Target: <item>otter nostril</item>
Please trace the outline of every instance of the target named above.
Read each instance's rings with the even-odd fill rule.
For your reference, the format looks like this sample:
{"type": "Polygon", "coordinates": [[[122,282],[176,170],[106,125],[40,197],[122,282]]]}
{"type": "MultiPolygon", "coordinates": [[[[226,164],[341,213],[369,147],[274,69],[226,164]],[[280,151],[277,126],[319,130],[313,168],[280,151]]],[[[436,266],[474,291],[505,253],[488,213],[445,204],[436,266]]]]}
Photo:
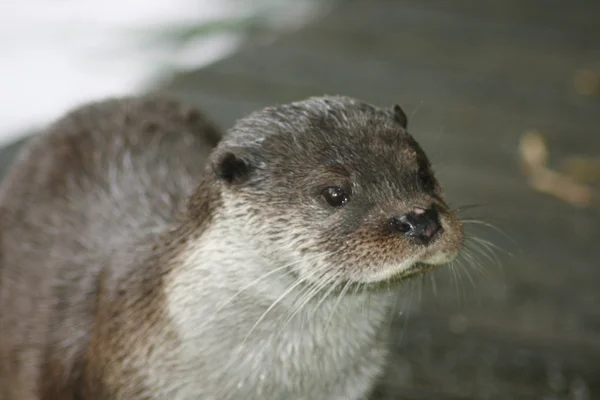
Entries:
{"type": "Polygon", "coordinates": [[[412,212],[398,217],[392,217],[389,222],[390,227],[395,231],[403,234],[408,237],[425,245],[429,244],[431,241],[442,229],[437,211],[435,208],[431,208],[425,211],[420,209],[416,212],[412,212]]]}
{"type": "Polygon", "coordinates": [[[396,231],[404,233],[407,233],[413,230],[414,228],[409,219],[406,215],[402,215],[404,216],[396,217],[392,217],[389,222],[391,228],[396,231]]]}

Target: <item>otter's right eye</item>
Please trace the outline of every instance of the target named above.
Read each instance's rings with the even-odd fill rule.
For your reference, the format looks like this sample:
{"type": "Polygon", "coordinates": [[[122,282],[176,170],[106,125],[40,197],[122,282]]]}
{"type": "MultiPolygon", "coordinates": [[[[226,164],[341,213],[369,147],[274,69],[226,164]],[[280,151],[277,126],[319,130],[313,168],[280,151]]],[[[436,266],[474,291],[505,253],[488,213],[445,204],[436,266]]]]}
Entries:
{"type": "Polygon", "coordinates": [[[333,207],[340,207],[345,205],[349,200],[348,195],[341,188],[335,187],[329,187],[323,191],[323,196],[327,203],[333,207]]]}

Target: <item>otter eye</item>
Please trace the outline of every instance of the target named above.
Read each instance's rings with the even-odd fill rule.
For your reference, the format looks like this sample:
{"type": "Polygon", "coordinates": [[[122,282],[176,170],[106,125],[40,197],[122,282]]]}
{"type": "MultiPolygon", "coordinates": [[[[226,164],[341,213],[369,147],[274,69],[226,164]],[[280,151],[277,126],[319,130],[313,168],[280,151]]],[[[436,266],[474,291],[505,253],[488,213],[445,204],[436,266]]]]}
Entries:
{"type": "Polygon", "coordinates": [[[349,200],[348,196],[341,188],[335,187],[329,187],[323,191],[323,196],[327,203],[333,207],[340,207],[345,205],[349,200]]]}

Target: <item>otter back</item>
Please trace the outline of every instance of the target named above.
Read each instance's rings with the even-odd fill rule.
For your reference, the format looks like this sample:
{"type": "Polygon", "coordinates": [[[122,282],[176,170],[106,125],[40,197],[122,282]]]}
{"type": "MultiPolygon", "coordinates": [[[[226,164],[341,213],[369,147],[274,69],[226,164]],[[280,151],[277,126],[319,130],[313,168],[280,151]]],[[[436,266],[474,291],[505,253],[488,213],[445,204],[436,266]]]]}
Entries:
{"type": "Polygon", "coordinates": [[[142,251],[143,246],[133,245],[141,242],[147,246],[173,219],[195,187],[211,150],[222,135],[196,110],[159,94],[144,97],[113,99],[86,105],[70,113],[50,127],[47,132],[31,140],[18,158],[0,190],[0,400],[13,400],[78,398],[83,376],[84,356],[93,318],[100,271],[114,260],[116,255],[142,251]]]}

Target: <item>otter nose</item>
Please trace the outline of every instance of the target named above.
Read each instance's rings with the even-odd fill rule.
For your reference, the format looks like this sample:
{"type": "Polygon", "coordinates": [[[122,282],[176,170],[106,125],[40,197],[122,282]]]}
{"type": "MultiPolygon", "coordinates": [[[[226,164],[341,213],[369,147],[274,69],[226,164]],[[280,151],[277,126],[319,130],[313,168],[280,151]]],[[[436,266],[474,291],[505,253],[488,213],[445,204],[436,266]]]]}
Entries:
{"type": "Polygon", "coordinates": [[[430,243],[431,241],[442,228],[439,220],[439,216],[435,207],[426,210],[418,208],[404,215],[397,217],[392,217],[389,222],[391,228],[395,231],[400,233],[422,244],[426,245],[430,243]]]}

